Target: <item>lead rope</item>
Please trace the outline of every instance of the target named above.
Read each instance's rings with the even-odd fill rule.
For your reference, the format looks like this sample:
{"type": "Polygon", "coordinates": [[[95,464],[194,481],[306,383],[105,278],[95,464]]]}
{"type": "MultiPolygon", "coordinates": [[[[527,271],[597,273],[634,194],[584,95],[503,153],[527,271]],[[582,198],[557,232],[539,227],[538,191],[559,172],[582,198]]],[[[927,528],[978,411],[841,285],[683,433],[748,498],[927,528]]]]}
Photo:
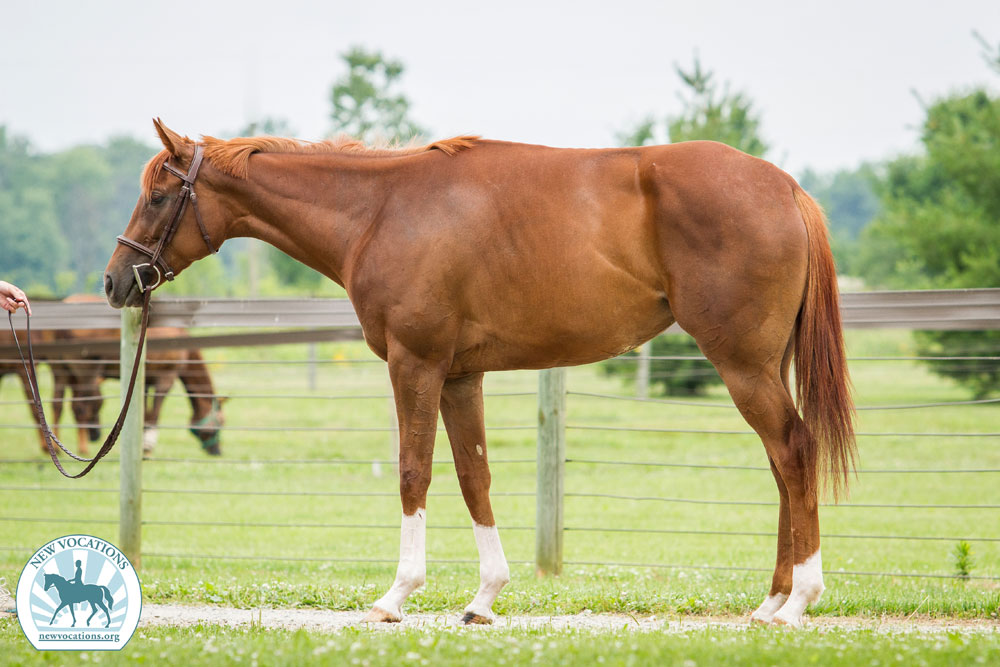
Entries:
{"type": "Polygon", "coordinates": [[[46,421],[35,369],[36,365],[31,338],[30,315],[25,311],[27,320],[26,329],[28,356],[26,360],[13,325],[13,313],[8,312],[8,318],[11,331],[14,336],[15,343],[28,379],[33,406],[45,444],[53,463],[62,475],[68,478],[79,478],[88,474],[101,459],[108,454],[115,444],[123,427],[127,411],[132,398],[142,353],[148,324],[151,290],[144,291],[141,319],[141,327],[137,350],[127,391],[119,416],[97,454],[92,458],[81,457],[68,450],[53,433],[46,421]],[[53,443],[73,459],[88,464],[80,473],[73,475],[66,472],[61,463],[53,443]]]}

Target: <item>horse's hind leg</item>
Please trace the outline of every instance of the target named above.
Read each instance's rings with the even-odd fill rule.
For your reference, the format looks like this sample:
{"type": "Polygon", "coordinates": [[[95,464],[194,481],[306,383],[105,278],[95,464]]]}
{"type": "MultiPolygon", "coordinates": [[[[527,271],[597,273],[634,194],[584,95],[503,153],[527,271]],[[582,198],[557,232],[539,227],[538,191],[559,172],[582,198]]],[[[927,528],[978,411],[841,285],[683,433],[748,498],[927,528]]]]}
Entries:
{"type": "Polygon", "coordinates": [[[87,620],[88,627],[92,618],[97,612],[98,608],[102,610],[106,614],[107,620],[106,627],[110,627],[110,612],[101,599],[91,600],[90,603],[92,608],[92,612],[90,616],[87,620]]]}
{"type": "MultiPolygon", "coordinates": [[[[809,475],[802,457],[810,434],[799,416],[776,363],[768,363],[767,358],[749,354],[726,356],[724,361],[714,360],[737,406],[746,420],[761,438],[769,457],[781,497],[779,517],[778,557],[770,595],[755,613],[756,620],[799,626],[806,606],[818,600],[824,589],[821,565],[817,489],[807,484],[809,475]]],[[[757,349],[754,341],[745,341],[744,350],[757,349]]]]}
{"type": "Polygon", "coordinates": [[[424,583],[426,572],[425,539],[426,531],[426,497],[431,478],[433,449],[436,434],[441,392],[447,368],[447,363],[424,360],[404,349],[389,347],[389,369],[396,402],[400,434],[399,468],[401,497],[403,513],[401,525],[400,557],[395,580],[389,591],[376,602],[364,622],[399,622],[402,617],[402,605],[409,595],[424,583]]]}
{"type": "Polygon", "coordinates": [[[779,513],[777,543],[777,553],[775,569],[772,579],[772,584],[768,595],[762,603],[751,615],[751,621],[767,624],[771,622],[776,614],[788,598],[792,589],[792,577],[793,573],[792,556],[792,541],[788,492],[773,460],[769,456],[769,463],[779,491],[779,513]]]}
{"type": "Polygon", "coordinates": [[[466,607],[462,622],[488,624],[493,622],[492,604],[502,589],[509,581],[509,569],[495,524],[489,496],[491,477],[487,460],[482,389],[483,373],[478,373],[461,378],[447,380],[442,391],[441,412],[447,430],[462,493],[474,523],[473,528],[480,559],[480,587],[473,601],[466,607]]]}

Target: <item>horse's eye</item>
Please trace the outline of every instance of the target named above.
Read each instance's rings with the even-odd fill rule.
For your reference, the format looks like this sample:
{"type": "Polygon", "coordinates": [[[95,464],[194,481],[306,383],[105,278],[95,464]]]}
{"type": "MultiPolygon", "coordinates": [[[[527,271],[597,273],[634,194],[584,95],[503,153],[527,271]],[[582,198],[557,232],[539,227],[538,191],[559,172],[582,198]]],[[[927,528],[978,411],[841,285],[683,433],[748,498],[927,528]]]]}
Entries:
{"type": "Polygon", "coordinates": [[[153,205],[158,205],[162,203],[165,198],[163,194],[159,192],[153,192],[150,197],[150,203],[153,205]]]}

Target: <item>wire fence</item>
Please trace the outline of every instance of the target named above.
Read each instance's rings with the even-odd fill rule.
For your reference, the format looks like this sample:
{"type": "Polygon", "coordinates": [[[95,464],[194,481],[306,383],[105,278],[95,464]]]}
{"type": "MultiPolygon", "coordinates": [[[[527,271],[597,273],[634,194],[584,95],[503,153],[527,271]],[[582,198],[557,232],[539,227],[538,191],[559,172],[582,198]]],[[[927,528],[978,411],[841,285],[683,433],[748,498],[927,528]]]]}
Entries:
{"type": "MultiPolygon", "coordinates": [[[[169,434],[144,466],[144,492],[152,501],[141,525],[154,532],[147,539],[145,558],[394,564],[397,496],[391,474],[370,485],[375,469],[396,465],[391,452],[391,395],[381,362],[371,357],[232,359],[205,355],[216,380],[216,392],[194,392],[189,398],[228,398],[224,436],[235,436],[220,459],[192,455],[185,394],[167,391],[167,408],[158,428],[169,434]],[[264,548],[242,553],[224,550],[214,530],[376,533],[385,557],[342,554],[299,556],[264,548]],[[327,500],[355,502],[336,519],[304,520],[301,504],[327,500]],[[325,369],[320,388],[304,391],[306,366],[325,369]],[[358,521],[358,503],[378,508],[377,515],[390,520],[358,521]],[[273,477],[240,478],[245,469],[286,470],[273,477]],[[248,510],[226,508],[237,500],[262,519],[231,518],[248,510]],[[175,548],[175,534],[190,536],[190,553],[175,548]],[[358,457],[360,443],[385,455],[358,457]],[[321,476],[344,488],[317,488],[321,476]]],[[[702,561],[705,553],[719,553],[719,544],[749,541],[760,554],[773,550],[776,492],[754,481],[746,498],[730,498],[732,479],[770,481],[769,466],[743,461],[763,457],[734,405],[715,393],[710,399],[644,398],[628,395],[619,381],[584,369],[570,381],[566,469],[567,565],[764,573],[771,569],[702,561]],[[661,525],[686,513],[667,513],[663,522],[636,519],[674,506],[767,511],[751,518],[709,515],[719,525],[661,525]],[[662,561],[614,558],[614,540],[640,535],[647,546],[662,540],[662,561]],[[665,478],[682,488],[678,495],[656,492],[665,478]],[[686,423],[675,428],[655,425],[680,416],[686,423]],[[682,448],[687,435],[698,440],[694,450],[682,448]],[[711,539],[710,550],[690,540],[711,539]],[[707,475],[693,485],[685,475],[707,475]]],[[[862,402],[859,435],[863,454],[877,462],[858,469],[863,498],[844,504],[823,504],[825,517],[837,527],[823,532],[824,540],[893,543],[972,543],[990,557],[979,559],[985,573],[968,576],[948,572],[945,558],[934,571],[830,568],[828,575],[996,581],[1000,536],[995,489],[1000,487],[1000,432],[989,426],[1000,398],[968,399],[944,388],[937,395],[862,402]],[[915,466],[905,452],[882,454],[886,439],[920,451],[915,466]],[[903,514],[916,517],[901,521],[908,531],[890,530],[903,514]]],[[[0,400],[0,428],[6,442],[0,465],[0,529],[7,552],[28,552],[32,541],[13,547],[13,535],[47,534],[50,526],[113,527],[120,519],[108,514],[104,499],[119,493],[111,475],[118,459],[105,459],[103,485],[57,484],[42,471],[45,459],[30,456],[32,426],[14,385],[7,384],[0,400]],[[82,511],[37,512],[39,499],[67,495],[79,500],[82,511]]],[[[529,564],[532,508],[534,479],[534,374],[523,374],[496,383],[487,391],[488,439],[493,454],[495,501],[519,504],[499,530],[516,534],[513,563],[529,564]]],[[[851,368],[942,361],[999,361],[1000,356],[854,356],[851,368]]],[[[456,508],[430,530],[459,533],[468,530],[460,494],[454,483],[429,495],[456,508]]],[[[434,461],[437,484],[454,462],[443,456],[434,461]]],[[[315,538],[288,537],[281,542],[291,551],[315,538]]],[[[112,381],[105,384],[106,404],[116,404],[117,389],[112,381]]],[[[474,563],[475,558],[431,559],[433,563],[474,563]]],[[[90,366],[107,361],[71,358],[63,362],[90,366]]],[[[888,547],[879,556],[898,554],[906,561],[905,550],[888,547]]],[[[107,429],[107,418],[80,426],[107,429]]],[[[612,364],[637,363],[639,357],[613,359],[612,364]]],[[[659,357],[659,361],[700,359],[692,356],[659,357]]],[[[93,399],[70,395],[67,405],[93,399]]],[[[75,426],[66,414],[63,429],[75,426]]]]}

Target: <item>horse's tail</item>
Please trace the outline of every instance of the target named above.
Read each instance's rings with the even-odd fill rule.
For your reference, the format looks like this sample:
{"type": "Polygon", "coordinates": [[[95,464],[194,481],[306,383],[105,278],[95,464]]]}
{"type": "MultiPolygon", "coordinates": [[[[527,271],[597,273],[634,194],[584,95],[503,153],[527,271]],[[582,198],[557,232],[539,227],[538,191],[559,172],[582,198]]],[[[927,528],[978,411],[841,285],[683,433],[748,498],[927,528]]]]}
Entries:
{"type": "Polygon", "coordinates": [[[802,440],[801,458],[806,472],[806,488],[818,490],[823,483],[837,499],[848,490],[850,474],[854,469],[857,454],[854,432],[854,410],[839,308],[839,297],[834,261],[828,238],[825,216],[817,202],[799,187],[794,186],[794,198],[803,218],[808,236],[808,265],[805,292],[796,325],[795,340],[795,366],[797,402],[810,435],[802,440]]]}
{"type": "Polygon", "coordinates": [[[109,590],[106,586],[99,587],[102,589],[103,595],[107,602],[109,609],[112,609],[114,602],[109,590]]]}

